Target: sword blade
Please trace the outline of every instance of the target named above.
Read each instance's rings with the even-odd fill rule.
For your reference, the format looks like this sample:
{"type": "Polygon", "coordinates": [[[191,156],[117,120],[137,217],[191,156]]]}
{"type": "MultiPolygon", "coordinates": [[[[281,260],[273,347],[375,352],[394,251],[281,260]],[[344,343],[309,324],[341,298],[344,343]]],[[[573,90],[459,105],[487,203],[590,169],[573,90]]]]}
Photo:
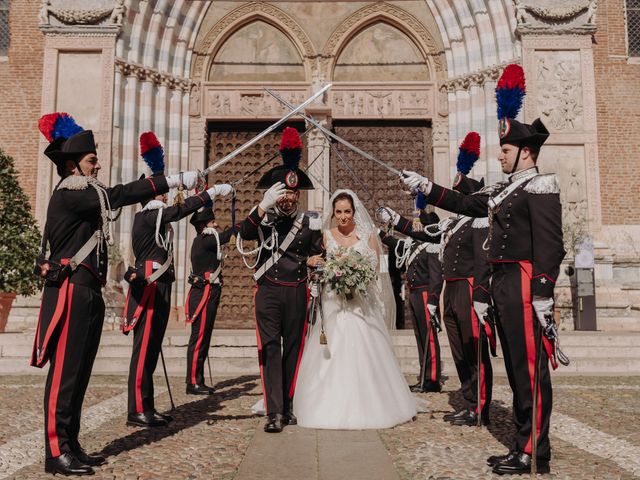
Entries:
{"type": "MultiPolygon", "coordinates": [[[[308,122],[320,130],[326,135],[367,159],[374,162],[396,175],[402,175],[401,171],[376,158],[357,147],[346,140],[338,136],[323,126],[313,118],[301,112],[300,115],[308,122]]],[[[274,92],[266,87],[265,90],[268,93],[281,103],[289,108],[294,108],[294,106],[274,92]]]]}
{"type": "Polygon", "coordinates": [[[288,105],[292,110],[276,122],[244,144],[239,147],[201,172],[202,177],[214,171],[251,146],[273,131],[291,117],[301,112],[305,108],[329,89],[333,84],[328,84],[309,98],[304,102],[296,107],[288,105]]]}

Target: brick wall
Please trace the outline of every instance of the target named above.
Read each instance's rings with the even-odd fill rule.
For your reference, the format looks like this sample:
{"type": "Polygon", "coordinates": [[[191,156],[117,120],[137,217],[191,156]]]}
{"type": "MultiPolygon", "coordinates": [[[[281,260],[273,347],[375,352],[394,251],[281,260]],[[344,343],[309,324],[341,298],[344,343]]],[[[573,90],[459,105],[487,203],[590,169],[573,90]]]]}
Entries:
{"type": "Polygon", "coordinates": [[[8,60],[0,62],[0,148],[13,157],[20,175],[20,183],[31,200],[31,205],[35,206],[37,162],[39,157],[38,146],[40,135],[37,129],[37,123],[41,110],[41,97],[43,66],[44,37],[37,27],[40,2],[33,0],[11,0],[9,17],[11,36],[8,60]]]}
{"type": "Polygon", "coordinates": [[[594,54],[596,89],[598,144],[602,201],[602,216],[603,224],[640,224],[640,196],[636,180],[640,163],[640,65],[629,64],[627,57],[626,36],[626,25],[624,15],[624,0],[600,0],[597,12],[597,33],[595,37],[594,54]]]}

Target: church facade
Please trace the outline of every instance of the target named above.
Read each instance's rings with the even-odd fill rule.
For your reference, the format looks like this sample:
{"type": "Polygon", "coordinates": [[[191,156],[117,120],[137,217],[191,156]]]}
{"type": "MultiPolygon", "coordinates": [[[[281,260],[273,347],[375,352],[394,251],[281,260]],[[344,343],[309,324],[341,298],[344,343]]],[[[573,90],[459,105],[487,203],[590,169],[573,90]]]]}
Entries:
{"type": "MultiPolygon", "coordinates": [[[[482,155],[471,174],[490,183],[503,179],[497,157],[498,143],[494,88],[505,64],[522,64],[527,77],[527,92],[522,119],[528,123],[539,116],[552,133],[538,161],[542,171],[557,172],[561,182],[565,230],[570,261],[576,247],[588,233],[593,238],[599,295],[617,309],[622,290],[640,279],[640,252],[633,239],[640,239],[640,196],[631,184],[640,148],[640,125],[633,120],[640,69],[628,36],[634,10],[623,0],[481,0],[470,2],[449,0],[256,2],[193,0],[46,0],[39,2],[11,0],[9,14],[11,37],[5,63],[0,62],[0,80],[6,79],[8,98],[1,99],[3,124],[17,124],[18,132],[0,133],[0,146],[14,157],[38,220],[42,223],[57,176],[42,153],[46,144],[37,131],[36,120],[41,113],[65,110],[96,135],[104,183],[128,182],[146,171],[138,150],[138,134],[152,129],[165,147],[168,172],[204,168],[237,148],[289,111],[267,88],[291,104],[298,104],[329,82],[333,88],[305,111],[338,135],[397,168],[415,169],[448,186],[453,179],[458,145],[469,130],[478,131],[482,138],[482,155]]],[[[332,142],[298,118],[290,123],[301,131],[306,149],[303,160],[317,186],[303,201],[306,209],[322,210],[332,189],[350,187],[372,208],[384,203],[411,216],[411,209],[398,180],[379,166],[332,142]]],[[[251,326],[251,276],[238,255],[231,254],[225,268],[228,293],[223,301],[220,326],[251,326]]],[[[209,183],[229,182],[240,178],[277,154],[278,134],[274,132],[209,176],[209,183]]],[[[176,305],[183,305],[189,267],[188,250],[194,234],[187,222],[176,225],[176,305]]],[[[130,258],[130,234],[135,208],[125,209],[116,224],[118,242],[111,275],[118,280],[130,258]]],[[[244,216],[260,197],[253,176],[237,185],[237,217],[244,216]]],[[[215,205],[220,224],[229,225],[232,203],[223,200],[215,205]]]]}

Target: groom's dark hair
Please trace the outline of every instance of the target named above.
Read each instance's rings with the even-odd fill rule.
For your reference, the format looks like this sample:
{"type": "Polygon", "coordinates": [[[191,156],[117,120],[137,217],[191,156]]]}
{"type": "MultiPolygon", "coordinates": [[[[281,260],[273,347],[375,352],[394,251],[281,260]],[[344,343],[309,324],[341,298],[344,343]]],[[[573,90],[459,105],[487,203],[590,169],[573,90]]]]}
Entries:
{"type": "Polygon", "coordinates": [[[342,192],[335,196],[333,200],[332,205],[332,215],[333,217],[333,212],[335,209],[335,205],[338,201],[343,200],[347,200],[350,202],[352,209],[353,213],[355,213],[355,208],[354,201],[351,195],[345,192],[342,192]]]}

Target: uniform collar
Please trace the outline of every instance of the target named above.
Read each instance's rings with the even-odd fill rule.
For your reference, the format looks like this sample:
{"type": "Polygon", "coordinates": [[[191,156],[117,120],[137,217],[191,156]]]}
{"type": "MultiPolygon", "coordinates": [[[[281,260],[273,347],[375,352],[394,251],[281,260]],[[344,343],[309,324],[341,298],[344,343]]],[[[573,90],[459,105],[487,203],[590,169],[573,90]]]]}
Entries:
{"type": "Polygon", "coordinates": [[[522,170],[515,173],[509,176],[509,182],[512,183],[523,178],[533,177],[534,176],[538,174],[538,168],[539,167],[535,166],[528,169],[522,170]]]}

